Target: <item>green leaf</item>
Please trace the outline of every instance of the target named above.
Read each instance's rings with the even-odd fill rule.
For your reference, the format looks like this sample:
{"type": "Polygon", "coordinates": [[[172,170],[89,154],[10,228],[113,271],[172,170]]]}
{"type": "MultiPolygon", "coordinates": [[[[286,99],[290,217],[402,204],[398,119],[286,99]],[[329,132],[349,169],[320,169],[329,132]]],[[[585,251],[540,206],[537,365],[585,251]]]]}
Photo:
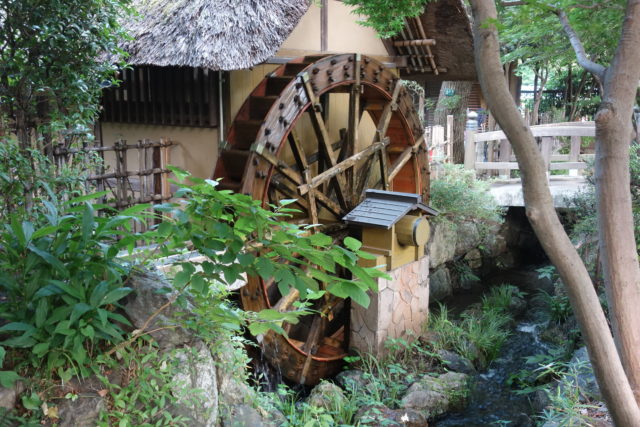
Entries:
{"type": "Polygon", "coordinates": [[[87,327],[81,328],[81,331],[82,335],[93,340],[95,336],[95,332],[94,328],[90,325],[85,326],[87,327]]]}
{"type": "Polygon", "coordinates": [[[11,322],[0,327],[0,331],[16,331],[33,332],[37,329],[32,325],[27,323],[21,322],[11,322]]]}
{"type": "Polygon", "coordinates": [[[5,388],[12,388],[15,384],[15,382],[23,378],[16,373],[17,372],[11,371],[0,371],[0,386],[4,387],[5,388]]]}
{"type": "Polygon", "coordinates": [[[57,226],[59,225],[50,225],[52,226],[48,226],[40,228],[34,232],[32,236],[31,235],[32,240],[36,240],[44,236],[56,233],[59,227],[57,226]]]}
{"type": "Polygon", "coordinates": [[[358,286],[350,282],[337,282],[329,286],[327,290],[332,294],[339,297],[344,298],[350,298],[365,308],[369,306],[370,302],[370,298],[365,291],[358,286]]]}
{"type": "Polygon", "coordinates": [[[103,192],[99,192],[85,195],[72,199],[65,203],[65,205],[72,205],[79,204],[92,200],[98,199],[108,195],[109,191],[101,191],[103,192]]]}
{"type": "Polygon", "coordinates": [[[192,277],[190,285],[192,289],[196,292],[204,295],[206,293],[207,289],[207,282],[204,278],[204,277],[198,274],[192,277]]]}
{"type": "Polygon", "coordinates": [[[94,216],[94,212],[92,206],[88,203],[84,203],[84,209],[82,219],[82,235],[81,233],[83,245],[86,245],[93,233],[93,229],[95,222],[94,216]]]}
{"type": "Polygon", "coordinates": [[[326,246],[331,245],[332,241],[333,241],[331,237],[325,234],[321,233],[315,233],[310,236],[309,239],[313,245],[318,246],[326,246]]]}
{"type": "Polygon", "coordinates": [[[84,314],[93,309],[93,307],[85,303],[79,303],[74,305],[69,322],[69,327],[73,326],[77,320],[81,318],[84,314]]]}
{"type": "Polygon", "coordinates": [[[117,302],[133,291],[130,287],[122,287],[117,289],[113,290],[106,294],[106,295],[102,300],[100,305],[112,304],[117,302]]]}
{"type": "Polygon", "coordinates": [[[344,240],[344,245],[349,249],[353,251],[357,251],[361,248],[362,244],[361,242],[354,238],[350,237],[346,237],[344,240]]]}
{"type": "Polygon", "coordinates": [[[4,347],[0,346],[0,368],[4,367],[3,366],[4,360],[6,353],[6,349],[5,351],[4,347]]]}
{"type": "Polygon", "coordinates": [[[68,276],[68,271],[63,263],[59,259],[47,252],[38,248],[33,245],[29,245],[28,248],[29,250],[40,257],[46,262],[52,266],[66,277],[68,276]]]}
{"type": "Polygon", "coordinates": [[[183,181],[187,178],[191,176],[192,175],[188,172],[184,170],[174,166],[169,165],[167,167],[176,177],[178,181],[183,181]]]}
{"type": "Polygon", "coordinates": [[[42,343],[36,344],[32,349],[32,353],[38,357],[42,357],[49,349],[50,344],[48,342],[44,342],[42,343]]]}
{"type": "Polygon", "coordinates": [[[0,342],[0,344],[8,347],[23,348],[28,348],[32,346],[38,342],[33,338],[27,335],[21,335],[23,336],[10,338],[4,341],[0,342]]]}
{"type": "Polygon", "coordinates": [[[41,328],[44,324],[46,320],[47,316],[49,312],[49,304],[47,300],[43,298],[38,301],[35,312],[35,323],[36,327],[41,328]]]}
{"type": "Polygon", "coordinates": [[[23,395],[22,399],[22,403],[25,409],[30,410],[37,410],[41,407],[42,402],[40,398],[37,393],[33,392],[29,395],[23,395]]]}

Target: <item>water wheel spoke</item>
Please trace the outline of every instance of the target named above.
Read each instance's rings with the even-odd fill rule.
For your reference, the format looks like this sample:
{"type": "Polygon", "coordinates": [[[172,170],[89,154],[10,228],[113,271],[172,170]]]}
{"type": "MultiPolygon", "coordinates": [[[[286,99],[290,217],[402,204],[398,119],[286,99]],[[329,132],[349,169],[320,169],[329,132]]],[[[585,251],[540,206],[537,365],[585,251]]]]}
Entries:
{"type": "MultiPolygon", "coordinates": [[[[311,101],[311,105],[308,111],[311,119],[311,123],[317,138],[320,152],[330,168],[336,166],[336,158],[327,128],[324,119],[320,110],[320,106],[311,86],[310,82],[307,80],[304,82],[307,95],[311,101]]],[[[336,195],[340,206],[345,210],[347,210],[346,198],[344,193],[347,188],[344,176],[339,174],[333,178],[337,181],[336,195]]]]}
{"type": "Polygon", "coordinates": [[[314,318],[308,337],[301,350],[307,354],[307,356],[301,372],[300,384],[304,384],[310,369],[313,355],[317,352],[320,341],[324,336],[324,330],[326,323],[326,318],[319,315],[314,318]]]}
{"type": "Polygon", "coordinates": [[[389,172],[388,177],[389,181],[391,181],[409,161],[411,157],[417,154],[424,140],[424,135],[422,135],[413,146],[407,147],[393,163],[389,172]]]}

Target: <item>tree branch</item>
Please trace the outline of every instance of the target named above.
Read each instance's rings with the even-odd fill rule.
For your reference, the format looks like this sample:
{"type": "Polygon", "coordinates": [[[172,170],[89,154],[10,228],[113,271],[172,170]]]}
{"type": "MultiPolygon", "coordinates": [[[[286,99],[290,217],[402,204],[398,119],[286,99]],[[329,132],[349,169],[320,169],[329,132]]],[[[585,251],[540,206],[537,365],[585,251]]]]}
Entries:
{"type": "Polygon", "coordinates": [[[603,66],[594,62],[587,57],[584,47],[579,37],[569,23],[566,13],[562,10],[558,9],[556,13],[567,36],[575,52],[579,65],[591,73],[601,82],[604,78],[606,68],[603,66]]]}

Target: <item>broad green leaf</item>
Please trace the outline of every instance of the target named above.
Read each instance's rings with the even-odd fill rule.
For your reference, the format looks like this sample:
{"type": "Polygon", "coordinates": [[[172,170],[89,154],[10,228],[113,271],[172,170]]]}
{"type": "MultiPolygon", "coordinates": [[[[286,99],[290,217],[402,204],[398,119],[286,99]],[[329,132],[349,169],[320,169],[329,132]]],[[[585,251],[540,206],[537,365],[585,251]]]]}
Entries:
{"type": "Polygon", "coordinates": [[[81,318],[84,314],[93,309],[93,307],[85,303],[77,303],[73,308],[69,322],[70,327],[74,325],[77,320],[81,318]]]}
{"type": "Polygon", "coordinates": [[[47,316],[49,312],[49,304],[47,299],[42,298],[38,301],[35,312],[35,323],[36,327],[41,328],[44,324],[46,320],[47,316]]]}
{"type": "Polygon", "coordinates": [[[102,305],[112,304],[117,302],[132,292],[132,289],[128,287],[123,287],[111,291],[102,299],[101,304],[102,305]]]}
{"type": "Polygon", "coordinates": [[[38,248],[33,245],[29,245],[28,249],[35,254],[41,257],[41,258],[52,266],[66,277],[68,276],[68,271],[63,263],[57,258],[48,252],[38,248]]]}
{"type": "Polygon", "coordinates": [[[15,382],[23,378],[16,373],[17,372],[11,371],[0,371],[0,386],[4,387],[5,388],[12,388],[15,384],[15,382]]]}
{"type": "Polygon", "coordinates": [[[39,357],[41,357],[45,354],[46,354],[49,349],[50,344],[48,342],[44,342],[42,343],[36,344],[32,349],[32,353],[39,357]]]}
{"type": "Polygon", "coordinates": [[[354,238],[350,237],[346,237],[344,240],[344,245],[349,249],[353,251],[357,251],[361,248],[362,244],[361,242],[354,238]]]}
{"type": "Polygon", "coordinates": [[[72,199],[65,203],[67,205],[74,205],[83,203],[92,200],[98,199],[108,195],[109,191],[101,191],[103,192],[99,192],[85,195],[72,199]]]}
{"type": "Polygon", "coordinates": [[[11,322],[0,327],[0,331],[18,331],[29,332],[33,332],[37,329],[32,325],[27,323],[21,322],[11,322]]]}
{"type": "Polygon", "coordinates": [[[5,351],[4,347],[0,346],[0,368],[4,367],[3,366],[4,360],[6,353],[6,349],[5,351]]]}

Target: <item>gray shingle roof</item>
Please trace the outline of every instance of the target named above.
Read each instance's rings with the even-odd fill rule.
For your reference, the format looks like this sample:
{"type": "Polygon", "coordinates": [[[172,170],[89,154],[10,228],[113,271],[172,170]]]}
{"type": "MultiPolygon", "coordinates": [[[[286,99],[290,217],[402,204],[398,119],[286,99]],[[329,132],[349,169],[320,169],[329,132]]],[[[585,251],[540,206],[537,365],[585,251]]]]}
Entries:
{"type": "Polygon", "coordinates": [[[409,193],[385,191],[381,190],[367,190],[365,200],[345,216],[343,220],[350,224],[370,226],[388,229],[408,213],[414,210],[418,209],[430,215],[438,215],[437,211],[422,203],[421,196],[417,194],[409,193]]]}

